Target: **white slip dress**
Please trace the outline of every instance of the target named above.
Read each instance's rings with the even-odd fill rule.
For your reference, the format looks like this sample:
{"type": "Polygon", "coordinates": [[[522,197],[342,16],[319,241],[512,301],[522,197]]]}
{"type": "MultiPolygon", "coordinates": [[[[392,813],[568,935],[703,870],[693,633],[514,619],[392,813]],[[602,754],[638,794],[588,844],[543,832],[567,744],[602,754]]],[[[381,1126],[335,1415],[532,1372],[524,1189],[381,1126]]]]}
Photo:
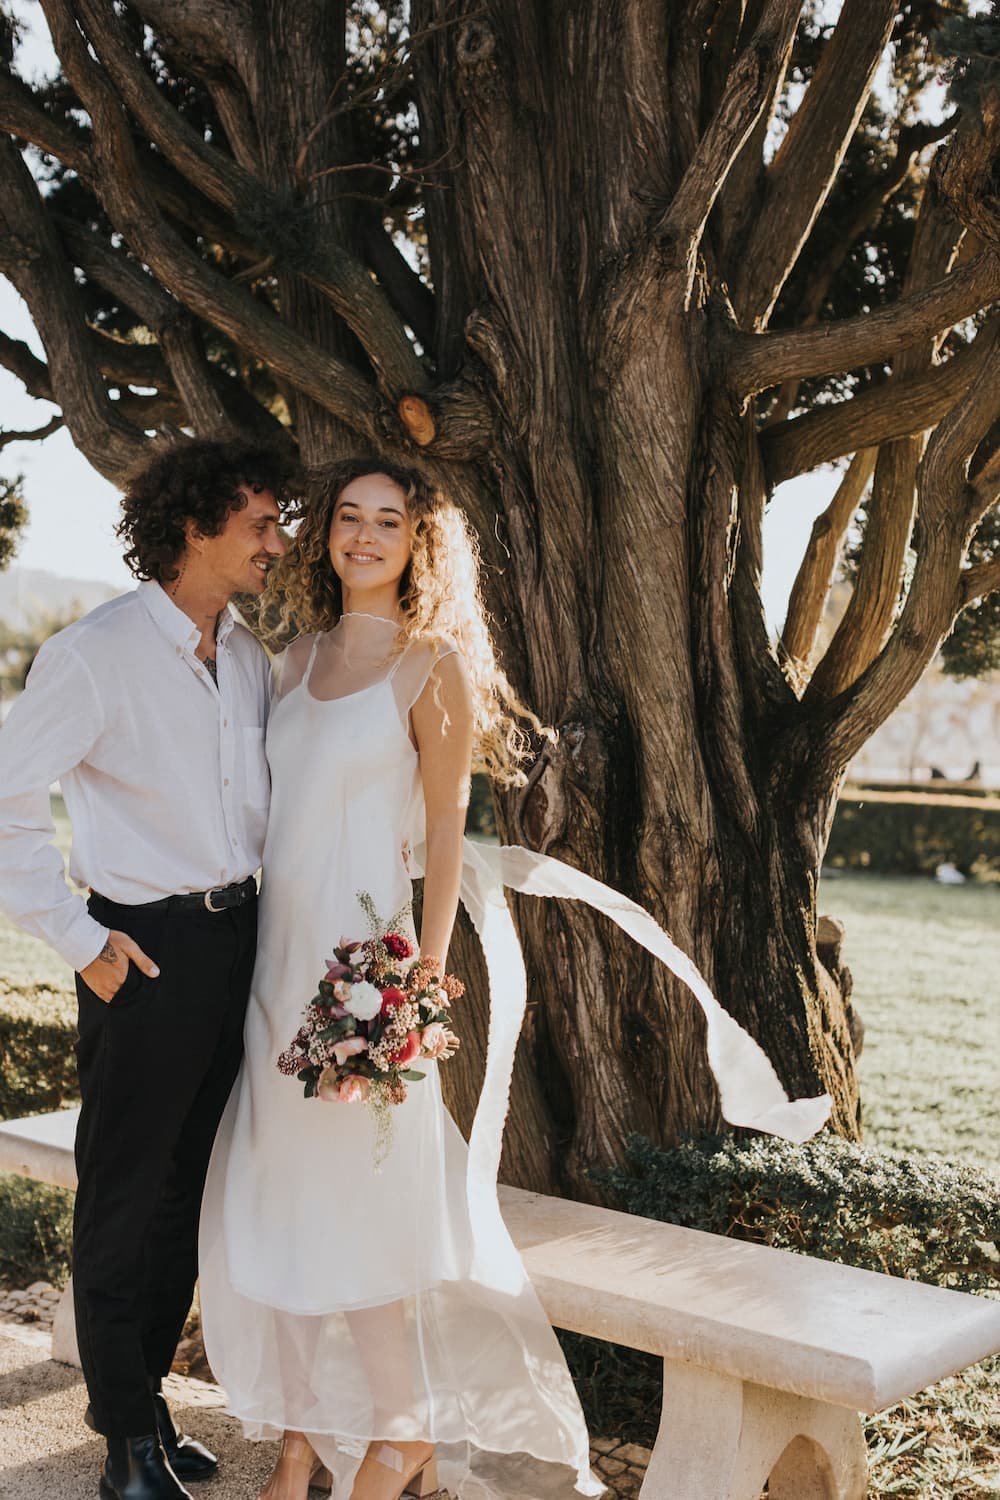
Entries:
{"type": "MultiPolygon", "coordinates": [[[[407,904],[422,866],[423,797],[408,713],[448,645],[419,641],[391,657],[394,626],[369,616],[346,614],[332,632],[295,642],[276,663],[277,692],[266,737],[273,796],[263,864],[258,952],[246,1023],[244,1061],[216,1139],[204,1195],[200,1239],[200,1296],[207,1357],[249,1439],[276,1438],[286,1429],[303,1431],[334,1476],[334,1500],[349,1500],[355,1471],[370,1441],[430,1441],[436,1446],[440,1484],[458,1500],[554,1500],[603,1492],[590,1470],[586,1425],[565,1361],[498,1210],[495,1185],[513,1058],[524,1009],[524,961],[503,893],[505,883],[528,894],[581,899],[607,914],[689,983],[708,1019],[708,1051],[727,1119],[800,1140],[815,1132],[829,1113],[828,1099],[788,1101],[766,1056],[717,1003],[693,965],[642,907],[557,860],[522,849],[466,844],[461,897],[483,942],[490,982],[490,1028],[484,1085],[468,1148],[443,1104],[435,1062],[393,1110],[391,1148],[375,1171],[375,1119],[366,1105],[304,1099],[301,1084],[276,1069],[337,943],[370,935],[358,894],[368,892],[384,922],[407,904]]],[[[453,1009],[455,1030],[462,1030],[460,1000],[453,1009]]]]}

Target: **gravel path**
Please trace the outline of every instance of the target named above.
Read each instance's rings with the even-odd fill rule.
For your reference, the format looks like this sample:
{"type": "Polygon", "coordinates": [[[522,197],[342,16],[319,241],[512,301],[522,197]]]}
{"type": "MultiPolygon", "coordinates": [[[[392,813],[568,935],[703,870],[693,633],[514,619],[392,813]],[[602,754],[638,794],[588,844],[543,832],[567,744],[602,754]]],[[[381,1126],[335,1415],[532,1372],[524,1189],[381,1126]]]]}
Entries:
{"type": "MultiPolygon", "coordinates": [[[[59,1294],[42,1282],[21,1292],[0,1295],[0,1495],[5,1500],[95,1500],[103,1442],[82,1424],[86,1395],[80,1371],[51,1361],[49,1327],[59,1294]]],[[[237,1422],[224,1414],[225,1395],[217,1385],[172,1374],[163,1386],[180,1424],[206,1442],[219,1456],[223,1467],[217,1479],[197,1485],[195,1500],[255,1500],[273,1465],[275,1444],[244,1442],[237,1422]]],[[[615,1438],[597,1438],[592,1447],[593,1464],[609,1487],[607,1500],[628,1500],[637,1495],[650,1452],[615,1438]]]]}

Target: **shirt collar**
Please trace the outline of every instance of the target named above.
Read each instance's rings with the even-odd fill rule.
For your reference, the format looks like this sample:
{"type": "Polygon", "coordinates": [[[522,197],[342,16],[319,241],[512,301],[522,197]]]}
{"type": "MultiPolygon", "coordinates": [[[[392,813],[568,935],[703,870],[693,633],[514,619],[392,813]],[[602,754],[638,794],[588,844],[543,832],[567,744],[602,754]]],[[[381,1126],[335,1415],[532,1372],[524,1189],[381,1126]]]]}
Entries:
{"type": "MultiPolygon", "coordinates": [[[[201,632],[193,620],[171,600],[160,584],[154,580],[141,582],[137,590],[157,627],[170,643],[193,652],[200,642],[201,632]]],[[[227,605],[219,617],[216,634],[217,642],[223,644],[233,629],[234,619],[231,606],[227,605]]]]}

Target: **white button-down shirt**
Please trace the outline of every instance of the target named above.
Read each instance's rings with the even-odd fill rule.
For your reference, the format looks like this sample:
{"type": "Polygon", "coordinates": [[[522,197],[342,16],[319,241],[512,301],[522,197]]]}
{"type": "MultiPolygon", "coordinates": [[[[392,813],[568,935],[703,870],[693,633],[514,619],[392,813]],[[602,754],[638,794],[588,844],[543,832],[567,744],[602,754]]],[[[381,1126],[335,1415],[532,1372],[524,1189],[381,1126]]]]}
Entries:
{"type": "Polygon", "coordinates": [[[204,890],[247,878],[260,866],[269,800],[269,778],[264,749],[269,677],[267,655],[251,633],[224,611],[217,632],[218,687],[196,654],[200,630],[155,582],[148,582],[96,609],[44,643],[32,667],[25,690],[0,728],[0,910],[28,933],[43,938],[77,971],[99,954],[108,934],[65,881],[62,857],[54,845],[48,788],[59,780],[72,824],[71,877],[116,902],[134,906],[176,893],[204,890]]]}

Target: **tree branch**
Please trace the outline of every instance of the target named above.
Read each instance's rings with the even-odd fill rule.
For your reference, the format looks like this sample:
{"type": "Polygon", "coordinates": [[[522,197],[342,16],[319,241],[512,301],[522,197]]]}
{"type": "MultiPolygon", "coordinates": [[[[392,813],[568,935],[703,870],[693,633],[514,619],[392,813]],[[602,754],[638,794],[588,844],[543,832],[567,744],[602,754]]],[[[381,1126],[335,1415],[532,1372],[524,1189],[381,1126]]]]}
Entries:
{"type": "MultiPolygon", "coordinates": [[[[826,254],[811,258],[811,239],[805,250],[805,259],[809,264],[806,285],[797,308],[796,327],[808,327],[817,324],[834,279],[858,239],[870,226],[878,213],[910,177],[915,160],[928,145],[942,139],[954,129],[955,115],[935,124],[918,122],[900,130],[895,157],[868,194],[861,199],[850,221],[833,239],[826,254]]],[[[769,424],[784,420],[796,404],[801,382],[797,379],[784,382],[769,413],[769,424]]]]}
{"type": "Polygon", "coordinates": [[[55,398],[53,394],[49,366],[37,357],[26,343],[12,338],[0,331],[0,363],[21,381],[29,395],[37,399],[53,402],[55,398]]]}
{"type": "Polygon", "coordinates": [[[766,175],[763,205],[754,223],[749,245],[740,244],[730,287],[734,309],[743,327],[765,327],[778,295],[828,195],[848,145],[855,132],[883,52],[891,34],[898,7],[896,0],[845,0],[832,39],[826,44],[812,80],[766,175]]]}
{"type": "Polygon", "coordinates": [[[983,435],[1000,420],[1000,358],[997,319],[988,332],[991,354],[981,379],[975,382],[930,437],[918,474],[918,509],[920,540],[913,577],[899,620],[876,658],[856,682],[836,698],[818,706],[809,723],[816,773],[821,780],[838,774],[920,678],[968,598],[968,581],[963,581],[961,567],[971,532],[993,499],[968,483],[968,465],[983,435]]]}
{"type": "Polygon", "coordinates": [[[965,607],[988,594],[1000,590],[1000,555],[986,562],[964,570],[961,576],[962,606],[965,607]]]}
{"type": "MultiPolygon", "coordinates": [[[[880,448],[875,469],[872,494],[854,586],[846,609],[823,658],[814,671],[809,691],[811,696],[834,697],[856,679],[877,655],[896,615],[914,517],[917,473],[923,446],[922,434],[894,440],[880,448]]],[[[948,206],[938,197],[932,181],[923,197],[903,289],[904,296],[929,285],[938,284],[951,265],[961,232],[948,206]]],[[[903,350],[894,366],[903,380],[930,367],[935,351],[933,338],[903,350]]],[[[990,348],[993,337],[988,333],[982,348],[990,348]]]]}
{"type": "MultiPolygon", "coordinates": [[[[713,235],[721,262],[728,261],[728,246],[745,245],[762,202],[765,182],[763,152],[774,107],[785,79],[795,40],[793,31],[782,55],[776,56],[771,96],[746,144],[733,165],[723,191],[720,195],[714,219],[717,233],[713,235]]],[[[721,14],[722,32],[720,39],[723,52],[738,58],[762,13],[763,0],[736,0],[729,15],[721,14]],[[728,40],[735,28],[736,35],[731,44],[728,40]]],[[[711,73],[714,91],[721,100],[731,63],[723,69],[713,54],[711,73]]],[[[714,27],[709,37],[709,46],[714,55],[716,37],[714,27]]]]}
{"type": "MultiPolygon", "coordinates": [[[[138,167],[131,132],[111,83],[91,57],[66,0],[42,0],[54,44],[68,76],[92,118],[94,130],[95,187],[107,212],[136,254],[186,307],[271,366],[272,370],[375,444],[385,439],[386,414],[373,387],[342,361],[321,350],[283,324],[279,318],[209,268],[164,221],[138,167]]],[[[387,426],[398,434],[398,423],[393,415],[387,426]]]]}
{"type": "Polygon", "coordinates": [[[42,427],[34,429],[17,431],[0,429],[0,450],[14,442],[29,441],[41,441],[64,426],[64,420],[61,414],[54,414],[42,427]]]}
{"type": "Polygon", "coordinates": [[[384,288],[399,317],[411,328],[425,350],[433,348],[435,308],[435,296],[398,249],[383,224],[372,215],[365,224],[363,245],[365,258],[384,288]]]}
{"type": "Polygon", "coordinates": [[[196,434],[203,437],[237,427],[230,419],[216,386],[197,331],[192,319],[182,315],[166,325],[160,331],[159,342],[178,393],[183,401],[196,434]]]}
{"type": "MultiPolygon", "coordinates": [[[[185,316],[180,304],[126,251],[113,248],[97,234],[72,220],[56,217],[56,224],[71,261],[135,312],[162,344],[164,332],[185,316]]],[[[289,434],[277,418],[254,398],[241,381],[204,357],[204,376],[224,409],[220,427],[235,426],[240,430],[252,432],[268,442],[289,443],[289,434]]],[[[129,345],[137,365],[140,351],[156,362],[148,371],[136,372],[140,384],[160,385],[158,370],[173,389],[174,375],[168,374],[159,351],[149,346],[129,345]]],[[[203,393],[201,425],[205,428],[212,399],[203,393]]]]}
{"type": "Polygon", "coordinates": [[[984,347],[974,340],[942,363],[912,376],[893,375],[890,379],[844,401],[817,407],[801,416],[766,425],[759,436],[770,487],[850,453],[931,428],[946,414],[975,378],[984,357],[984,347]]]}
{"type": "Polygon", "coordinates": [[[144,434],[127,422],[109,398],[94,359],[94,342],[85,320],[77,288],[40,194],[15,143],[4,135],[0,139],[0,174],[4,188],[0,202],[0,266],[26,302],[46,353],[52,400],[60,407],[75,443],[98,470],[111,479],[134,465],[144,448],[144,434]]]}
{"type": "Polygon", "coordinates": [[[253,23],[252,9],[246,0],[136,0],[136,9],[154,30],[182,46],[186,54],[218,65],[234,62],[246,48],[246,36],[253,23]]]}
{"type": "Polygon", "coordinates": [[[783,654],[796,665],[797,672],[809,672],[816,637],[826,600],[842,553],[845,534],[874,470],[878,450],[873,447],[860,450],[854,456],[829,505],[814,521],[808,545],[792,588],[780,643],[783,654]]]}
{"type": "Polygon", "coordinates": [[[140,264],[134,257],[124,250],[116,249],[98,233],[63,215],[53,215],[53,221],[70,261],[83,271],[88,280],[96,282],[136,314],[151,333],[156,335],[162,326],[176,315],[179,305],[140,264]]]}
{"type": "Polygon", "coordinates": [[[93,325],[89,325],[93,362],[105,378],[113,383],[146,386],[160,390],[171,389],[173,382],[159,349],[155,345],[130,342],[93,325]]]}
{"type": "Polygon", "coordinates": [[[899,298],[895,303],[856,317],[824,323],[812,328],[760,334],[734,334],[728,376],[734,388],[748,395],[790,379],[841,372],[888,359],[922,339],[946,329],[977,312],[1000,297],[1000,256],[988,249],[929,288],[899,298]]]}
{"type": "Polygon", "coordinates": [[[663,247],[676,246],[686,269],[688,287],[693,277],[704,225],[731,168],[761,116],[773,89],[778,60],[784,57],[793,38],[801,7],[798,0],[768,0],[758,28],[731,70],[719,108],[702,137],[668,208],[654,226],[654,232],[663,247]]]}
{"type": "Polygon", "coordinates": [[[10,72],[0,68],[0,122],[3,128],[19,138],[34,145],[86,179],[90,132],[82,127],[56,121],[39,105],[34,89],[10,72]]]}
{"type": "MultiPolygon", "coordinates": [[[[170,105],[123,36],[120,22],[105,0],[77,0],[77,7],[85,21],[88,36],[122,100],[155,145],[194,186],[219,205],[240,224],[250,225],[270,217],[275,223],[288,213],[265,183],[208,142],[170,105]]],[[[290,265],[290,247],[276,257],[276,264],[287,265],[322,292],[355,334],[370,359],[386,395],[426,389],[427,375],[380,287],[371,279],[363,265],[339,245],[328,243],[322,247],[299,245],[290,265]]]]}

